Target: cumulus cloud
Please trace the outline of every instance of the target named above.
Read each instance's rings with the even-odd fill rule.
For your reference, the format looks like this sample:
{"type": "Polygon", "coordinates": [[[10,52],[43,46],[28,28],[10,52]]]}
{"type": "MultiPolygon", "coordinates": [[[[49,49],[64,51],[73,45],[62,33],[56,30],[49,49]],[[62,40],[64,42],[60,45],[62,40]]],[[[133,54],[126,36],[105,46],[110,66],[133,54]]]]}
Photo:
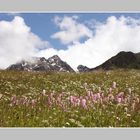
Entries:
{"type": "MultiPolygon", "coordinates": [[[[111,16],[103,23],[97,24],[93,23],[97,26],[94,26],[94,30],[95,34],[88,39],[83,43],[77,42],[76,44],[68,45],[68,48],[65,50],[57,50],[53,48],[51,48],[44,50],[40,51],[37,55],[42,56],[51,56],[55,54],[59,55],[62,59],[68,63],[76,70],[77,66],[81,64],[85,65],[91,68],[97,66],[105,61],[114,55],[121,51],[131,51],[135,53],[140,51],[140,20],[129,17],[124,17],[122,16],[118,18],[114,17],[116,16],[111,16]]],[[[75,26],[80,24],[80,26],[83,26],[79,23],[77,23],[73,17],[70,18],[64,17],[64,19],[56,19],[56,21],[60,27],[62,31],[59,32],[54,35],[54,38],[59,38],[62,42],[66,44],[72,41],[73,40],[79,40],[75,37],[77,32],[78,29],[79,34],[81,34],[79,26],[75,26]],[[74,29],[72,28],[74,31],[74,37],[70,37],[69,37],[68,33],[70,33],[70,36],[72,35],[71,30],[71,26],[74,26],[74,29]],[[78,27],[79,29],[76,28],[78,27]],[[69,30],[70,27],[70,32],[69,30]]],[[[85,26],[84,27],[87,29],[85,26]]],[[[83,36],[83,31],[82,34],[83,36]]]]}
{"type": "Polygon", "coordinates": [[[0,21],[0,68],[5,68],[9,66],[11,64],[15,63],[20,60],[24,58],[26,59],[27,58],[35,55],[37,51],[43,47],[48,45],[48,42],[46,41],[42,41],[38,36],[31,32],[31,29],[25,23],[23,18],[16,15],[12,21],[0,21]]]}
{"type": "MultiPolygon", "coordinates": [[[[52,37],[58,39],[67,46],[65,50],[62,49],[60,50],[55,49],[55,47],[47,47],[50,46],[49,42],[41,40],[36,34],[32,33],[30,27],[26,25],[22,17],[17,16],[11,21],[0,21],[0,68],[5,68],[14,63],[24,58],[28,58],[32,56],[42,56],[47,58],[53,55],[59,55],[61,59],[65,61],[75,70],[79,64],[81,64],[92,68],[97,66],[116,54],[121,51],[131,51],[135,53],[140,52],[140,19],[135,19],[131,17],[121,17],[117,18],[114,16],[108,17],[106,21],[100,23],[97,20],[97,24],[94,19],[93,22],[93,29],[88,27],[84,24],[78,22],[78,17],[76,16],[60,18],[61,17],[55,17],[55,22],[60,27],[60,31],[54,34],[52,37]],[[80,38],[85,37],[89,37],[82,43],[80,42],[80,38]]],[[[92,25],[92,21],[91,19],[90,26],[92,25]]]]}
{"type": "Polygon", "coordinates": [[[66,17],[68,16],[62,17],[64,18],[56,16],[54,20],[55,24],[60,28],[60,31],[57,32],[50,37],[57,39],[58,39],[64,44],[74,43],[79,41],[81,38],[86,37],[92,37],[92,32],[89,28],[84,25],[85,24],[79,23],[77,22],[78,16],[66,17]]]}

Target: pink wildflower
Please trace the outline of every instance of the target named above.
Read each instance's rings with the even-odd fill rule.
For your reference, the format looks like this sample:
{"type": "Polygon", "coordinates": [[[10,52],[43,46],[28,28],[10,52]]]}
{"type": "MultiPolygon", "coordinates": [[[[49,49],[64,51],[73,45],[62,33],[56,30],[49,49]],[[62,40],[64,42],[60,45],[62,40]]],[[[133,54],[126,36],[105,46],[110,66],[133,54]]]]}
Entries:
{"type": "Polygon", "coordinates": [[[73,101],[76,102],[77,98],[78,97],[73,96],[73,101]]]}
{"type": "Polygon", "coordinates": [[[98,99],[102,98],[101,97],[100,93],[98,93],[96,94],[98,99]]]}
{"type": "Polygon", "coordinates": [[[94,94],[92,98],[93,101],[96,101],[97,99],[97,94],[94,94]]]}
{"type": "Polygon", "coordinates": [[[19,103],[19,100],[16,100],[16,105],[19,105],[20,101],[19,103]]]}
{"type": "Polygon", "coordinates": [[[11,102],[11,106],[12,106],[16,105],[17,101],[16,95],[13,95],[10,100],[11,102]]]}
{"type": "Polygon", "coordinates": [[[88,100],[90,98],[87,96],[85,96],[85,99],[88,100]]]}
{"type": "Polygon", "coordinates": [[[19,104],[22,105],[23,105],[25,101],[24,102],[25,99],[23,97],[19,99],[19,104]]]}
{"type": "Polygon", "coordinates": [[[81,102],[82,107],[85,109],[87,108],[86,101],[86,99],[82,99],[81,102]]]}
{"type": "Polygon", "coordinates": [[[70,98],[70,103],[73,103],[73,96],[70,96],[69,100],[70,98]]]}
{"type": "Polygon", "coordinates": [[[91,99],[94,95],[93,92],[90,93],[91,99]]]}
{"type": "Polygon", "coordinates": [[[122,98],[118,97],[117,98],[117,102],[120,103],[122,102],[122,98]]]}
{"type": "Polygon", "coordinates": [[[70,104],[74,106],[77,106],[79,103],[79,99],[78,98],[74,96],[70,96],[70,104]]]}
{"type": "Polygon", "coordinates": [[[36,100],[34,99],[32,99],[31,102],[32,107],[34,107],[36,103],[36,100]]]}
{"type": "Polygon", "coordinates": [[[61,102],[61,97],[58,96],[56,101],[57,101],[58,104],[62,103],[61,102]]]}
{"type": "Polygon", "coordinates": [[[124,92],[120,92],[117,96],[118,97],[123,97],[124,96],[124,92]]]}
{"type": "Polygon", "coordinates": [[[83,96],[80,96],[80,100],[83,99],[83,96]]]}
{"type": "Polygon", "coordinates": [[[30,100],[28,99],[25,104],[27,106],[29,106],[30,102],[30,100]]]}
{"type": "Polygon", "coordinates": [[[109,93],[112,93],[112,88],[109,88],[109,93]]]}
{"type": "Polygon", "coordinates": [[[16,95],[13,95],[11,98],[12,103],[13,102],[16,102],[16,95]]]}
{"type": "Polygon", "coordinates": [[[48,105],[52,105],[51,99],[52,98],[48,97],[48,105]]]}
{"type": "Polygon", "coordinates": [[[78,107],[80,104],[80,99],[78,99],[76,101],[78,107]]]}

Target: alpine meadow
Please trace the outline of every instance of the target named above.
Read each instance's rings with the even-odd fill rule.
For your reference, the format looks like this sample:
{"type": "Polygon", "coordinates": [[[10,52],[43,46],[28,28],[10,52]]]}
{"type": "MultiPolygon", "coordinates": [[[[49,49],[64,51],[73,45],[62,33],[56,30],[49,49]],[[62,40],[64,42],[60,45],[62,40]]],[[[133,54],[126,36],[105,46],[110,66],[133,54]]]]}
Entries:
{"type": "Polygon", "coordinates": [[[140,127],[140,13],[0,13],[0,127],[43,127],[50,128],[58,127],[62,128],[69,127],[86,127],[90,128],[105,127],[109,128],[124,127],[140,127]]]}

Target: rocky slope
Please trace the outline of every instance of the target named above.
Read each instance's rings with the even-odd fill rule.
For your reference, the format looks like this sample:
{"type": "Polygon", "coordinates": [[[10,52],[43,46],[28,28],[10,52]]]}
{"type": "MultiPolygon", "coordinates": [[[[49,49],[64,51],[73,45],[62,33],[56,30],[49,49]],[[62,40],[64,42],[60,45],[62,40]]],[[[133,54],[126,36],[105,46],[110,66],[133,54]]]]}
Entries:
{"type": "Polygon", "coordinates": [[[86,72],[90,71],[90,68],[87,67],[82,65],[79,65],[77,68],[79,72],[86,72]]]}
{"type": "Polygon", "coordinates": [[[17,70],[32,71],[50,71],[65,72],[74,72],[74,70],[65,62],[60,59],[59,56],[55,55],[47,59],[43,57],[39,58],[38,57],[32,58],[32,61],[24,60],[22,60],[22,61],[12,65],[7,68],[9,70],[17,70]]]}

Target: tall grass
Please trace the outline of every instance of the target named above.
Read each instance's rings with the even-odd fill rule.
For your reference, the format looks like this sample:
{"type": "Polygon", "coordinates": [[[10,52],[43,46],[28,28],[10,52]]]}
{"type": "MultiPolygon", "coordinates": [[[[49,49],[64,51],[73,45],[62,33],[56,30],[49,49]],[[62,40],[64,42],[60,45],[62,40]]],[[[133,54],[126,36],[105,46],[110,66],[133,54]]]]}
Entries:
{"type": "Polygon", "coordinates": [[[0,71],[0,126],[3,127],[140,127],[140,70],[115,70],[113,71],[97,71],[90,73],[57,73],[35,72],[11,71],[0,71]]]}

